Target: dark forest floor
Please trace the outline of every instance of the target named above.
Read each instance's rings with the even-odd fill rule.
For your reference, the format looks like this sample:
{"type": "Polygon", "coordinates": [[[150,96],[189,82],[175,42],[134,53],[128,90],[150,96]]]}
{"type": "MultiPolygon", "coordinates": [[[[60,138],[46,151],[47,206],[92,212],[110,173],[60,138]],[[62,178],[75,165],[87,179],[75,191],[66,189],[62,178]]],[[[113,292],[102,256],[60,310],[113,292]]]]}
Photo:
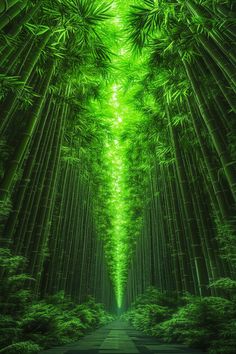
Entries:
{"type": "Polygon", "coordinates": [[[72,344],[61,347],[56,347],[52,349],[43,351],[39,354],[106,354],[121,353],[132,354],[136,353],[149,354],[161,354],[159,353],[172,354],[182,353],[189,354],[202,354],[200,351],[188,348],[182,345],[164,344],[160,343],[153,337],[147,336],[140,332],[135,330],[123,321],[117,320],[103,327],[84,337],[80,340],[72,344]]]}

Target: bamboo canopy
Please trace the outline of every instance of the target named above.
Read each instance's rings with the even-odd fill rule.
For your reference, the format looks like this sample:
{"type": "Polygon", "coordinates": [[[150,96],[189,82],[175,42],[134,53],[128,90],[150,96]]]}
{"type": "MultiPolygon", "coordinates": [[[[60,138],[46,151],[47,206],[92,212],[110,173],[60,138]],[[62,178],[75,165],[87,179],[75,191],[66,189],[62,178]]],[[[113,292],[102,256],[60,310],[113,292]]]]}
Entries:
{"type": "Polygon", "coordinates": [[[131,0],[127,1],[51,0],[0,0],[0,194],[0,247],[27,259],[26,271],[34,281],[27,280],[23,283],[30,288],[36,299],[42,299],[62,291],[78,303],[85,301],[87,295],[92,295],[109,310],[129,308],[140,293],[150,285],[167,292],[187,293],[201,297],[221,295],[221,290],[210,285],[221,278],[236,279],[236,116],[236,45],[236,3],[231,0],[131,0]]]}

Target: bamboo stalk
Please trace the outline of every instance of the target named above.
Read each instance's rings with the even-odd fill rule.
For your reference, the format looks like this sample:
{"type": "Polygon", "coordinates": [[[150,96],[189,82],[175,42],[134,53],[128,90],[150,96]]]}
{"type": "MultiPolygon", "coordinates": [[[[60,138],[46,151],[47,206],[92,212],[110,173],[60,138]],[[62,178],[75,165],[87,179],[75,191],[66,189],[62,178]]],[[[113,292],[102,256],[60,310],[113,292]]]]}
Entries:
{"type": "Polygon", "coordinates": [[[27,0],[16,1],[12,0],[14,1],[11,0],[9,9],[5,9],[7,10],[0,16],[0,30],[1,30],[6,27],[9,23],[23,11],[27,4],[27,0]],[[12,6],[11,4],[12,2],[12,6]]]}
{"type": "Polygon", "coordinates": [[[25,156],[27,149],[27,147],[34,132],[40,114],[47,95],[47,91],[52,77],[54,66],[55,65],[51,64],[48,69],[44,84],[41,90],[41,96],[37,100],[34,106],[31,116],[29,118],[24,131],[22,135],[22,139],[19,144],[15,149],[14,155],[10,163],[2,181],[0,191],[0,199],[4,201],[11,193],[14,183],[15,175],[17,171],[25,156]]]}

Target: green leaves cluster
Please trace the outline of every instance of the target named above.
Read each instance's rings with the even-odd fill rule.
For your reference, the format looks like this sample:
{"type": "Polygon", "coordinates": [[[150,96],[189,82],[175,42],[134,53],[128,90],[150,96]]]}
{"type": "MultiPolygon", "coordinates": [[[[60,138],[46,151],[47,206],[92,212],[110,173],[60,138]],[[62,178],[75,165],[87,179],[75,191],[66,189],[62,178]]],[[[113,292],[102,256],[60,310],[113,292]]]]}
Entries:
{"type": "Polygon", "coordinates": [[[85,334],[87,330],[103,325],[112,320],[112,316],[105,312],[102,304],[96,303],[94,297],[88,296],[87,301],[81,304],[77,304],[72,301],[70,297],[65,295],[63,291],[49,297],[43,300],[34,300],[30,289],[30,281],[34,281],[26,274],[22,273],[26,260],[24,257],[12,255],[11,250],[0,248],[0,271],[3,275],[0,291],[1,296],[0,301],[1,306],[0,327],[0,353],[22,353],[33,354],[44,348],[49,348],[54,345],[64,344],[80,338],[85,334]]]}
{"type": "MultiPolygon", "coordinates": [[[[160,340],[166,343],[179,343],[184,344],[190,347],[197,348],[212,353],[233,354],[235,346],[235,313],[236,309],[235,305],[235,290],[233,298],[229,299],[221,297],[205,297],[201,298],[196,296],[187,295],[178,298],[173,294],[162,293],[156,289],[151,288],[146,290],[143,294],[139,296],[132,309],[126,313],[123,317],[131,323],[136,328],[156,337],[160,340]]],[[[213,284],[221,283],[224,281],[220,279],[213,284]]],[[[228,285],[230,290],[232,285],[228,285]]],[[[226,286],[226,280],[223,285],[226,286]]]]}

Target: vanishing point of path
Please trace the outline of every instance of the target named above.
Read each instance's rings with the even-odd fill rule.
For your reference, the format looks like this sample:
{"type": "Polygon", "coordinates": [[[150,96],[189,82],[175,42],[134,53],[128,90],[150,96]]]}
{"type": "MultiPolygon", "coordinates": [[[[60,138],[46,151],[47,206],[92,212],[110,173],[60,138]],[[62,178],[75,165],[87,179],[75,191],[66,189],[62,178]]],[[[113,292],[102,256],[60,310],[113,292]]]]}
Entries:
{"type": "Polygon", "coordinates": [[[197,350],[186,348],[186,346],[181,345],[165,344],[159,343],[155,338],[147,336],[140,332],[135,330],[125,322],[117,320],[87,335],[80,340],[72,344],[43,351],[39,354],[113,354],[117,353],[130,354],[138,353],[145,354],[175,354],[179,353],[192,354],[202,354],[202,352],[197,350]]]}

